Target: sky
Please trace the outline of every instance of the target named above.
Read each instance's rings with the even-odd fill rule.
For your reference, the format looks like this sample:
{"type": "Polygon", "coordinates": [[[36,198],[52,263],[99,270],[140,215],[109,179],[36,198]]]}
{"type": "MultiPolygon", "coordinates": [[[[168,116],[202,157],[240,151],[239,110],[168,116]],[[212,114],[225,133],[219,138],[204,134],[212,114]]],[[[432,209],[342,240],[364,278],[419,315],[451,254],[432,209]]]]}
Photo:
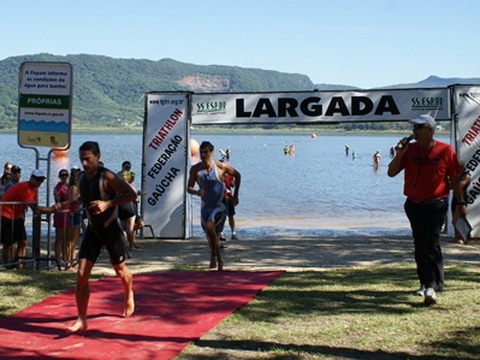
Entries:
{"type": "Polygon", "coordinates": [[[22,0],[2,2],[0,60],[13,56],[43,53],[58,55],[77,54],[104,55],[115,58],[160,60],[166,58],[199,65],[222,65],[269,70],[307,75],[313,83],[351,85],[366,89],[396,84],[415,83],[433,75],[445,78],[456,77],[467,78],[480,76],[480,47],[477,42],[480,32],[480,1],[454,0],[240,0],[144,0],[138,1],[114,0],[22,0]]]}

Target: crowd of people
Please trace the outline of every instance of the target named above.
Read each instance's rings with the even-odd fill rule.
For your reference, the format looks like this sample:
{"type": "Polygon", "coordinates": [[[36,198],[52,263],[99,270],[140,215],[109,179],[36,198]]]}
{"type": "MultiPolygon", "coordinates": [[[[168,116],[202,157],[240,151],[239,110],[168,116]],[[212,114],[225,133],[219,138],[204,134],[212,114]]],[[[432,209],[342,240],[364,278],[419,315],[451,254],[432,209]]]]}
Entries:
{"type": "Polygon", "coordinates": [[[111,264],[123,283],[125,296],[123,316],[127,317],[133,314],[135,308],[132,275],[125,263],[128,256],[128,250],[140,248],[135,239],[135,230],[144,226],[138,211],[138,196],[146,193],[142,190],[136,190],[133,184],[136,175],[131,169],[131,162],[125,161],[122,165],[122,169],[118,174],[106,169],[100,159],[100,148],[98,143],[89,141],[80,146],[79,153],[83,171],[76,167],[69,169],[61,169],[58,174],[58,182],[53,188],[54,204],[48,207],[38,205],[38,189],[47,178],[40,169],[33,170],[28,181],[20,182],[21,168],[8,162],[5,164],[0,193],[2,222],[1,227],[2,259],[7,268],[22,269],[27,247],[27,233],[25,227],[25,213],[28,207],[41,214],[53,214],[53,226],[55,230],[54,252],[57,263],[66,269],[77,267],[77,277],[76,296],[78,316],[72,325],[66,329],[70,332],[87,329],[87,311],[89,295],[89,279],[91,271],[103,248],[109,253],[111,264]],[[81,227],[84,232],[80,247],[77,255],[77,245],[81,227]]]}
{"type": "Polygon", "coordinates": [[[43,214],[51,214],[57,212],[61,207],[56,203],[49,207],[41,206],[37,204],[37,197],[38,189],[46,179],[44,173],[38,169],[34,169],[31,173],[29,180],[25,181],[20,181],[21,169],[17,166],[6,163],[4,172],[11,172],[11,178],[2,189],[3,193],[1,199],[2,203],[1,208],[1,230],[0,235],[2,246],[2,261],[8,269],[22,269],[26,258],[27,242],[27,233],[25,227],[25,216],[28,208],[43,214]]]}
{"type": "MultiPolygon", "coordinates": [[[[28,182],[35,191],[29,192],[23,190],[20,194],[17,187],[12,186],[20,182],[22,168],[7,161],[4,166],[0,187],[0,201],[9,202],[9,204],[2,204],[0,208],[2,215],[2,228],[1,235],[3,262],[7,269],[18,268],[23,268],[27,245],[27,234],[25,228],[25,217],[28,206],[41,213],[51,213],[52,225],[55,231],[55,238],[53,244],[54,259],[59,268],[67,270],[76,267],[78,263],[78,244],[81,232],[85,232],[87,214],[82,205],[73,213],[70,208],[70,203],[79,197],[78,187],[81,171],[80,167],[72,166],[70,170],[63,168],[58,172],[58,181],[53,189],[54,206],[46,208],[37,205],[21,204],[23,202],[29,202],[36,203],[38,199],[38,187],[34,189],[35,181],[29,181],[36,178],[33,174],[28,182]],[[18,204],[10,204],[10,202],[18,202],[18,204]]],[[[125,233],[127,250],[140,249],[140,245],[136,241],[136,231],[143,228],[144,224],[138,208],[138,197],[131,202],[118,207],[118,213],[122,228],[125,233]]],[[[126,181],[135,191],[138,196],[146,194],[143,190],[136,190],[134,185],[135,173],[131,169],[130,161],[125,161],[122,165],[122,169],[117,175],[126,181]]],[[[36,169],[36,174],[41,174],[42,182],[46,178],[41,170],[36,169]]],[[[103,163],[99,162],[99,166],[103,166],[103,163]]]]}
{"type": "MultiPolygon", "coordinates": [[[[121,170],[116,173],[106,168],[100,160],[100,148],[98,143],[89,141],[80,146],[79,155],[83,171],[75,167],[60,170],[58,176],[59,180],[54,189],[55,202],[50,208],[36,205],[37,191],[46,178],[40,169],[33,170],[28,181],[20,182],[21,169],[17,166],[7,163],[2,177],[0,191],[2,201],[19,201],[21,205],[2,205],[2,226],[3,262],[11,264],[25,257],[26,241],[24,214],[28,206],[41,213],[54,213],[53,222],[56,232],[54,249],[57,260],[71,266],[78,264],[76,294],[78,317],[67,330],[73,332],[87,329],[87,312],[89,296],[89,278],[93,267],[103,248],[107,250],[113,268],[122,281],[124,292],[124,303],[123,316],[131,316],[135,310],[132,274],[126,264],[129,250],[141,249],[135,238],[135,230],[139,220],[138,207],[138,197],[146,193],[134,187],[135,174],[129,161],[123,161],[121,170]],[[87,221],[78,254],[76,250],[81,226],[85,217],[87,221]]],[[[465,199],[465,188],[469,180],[458,161],[455,152],[449,145],[434,139],[436,120],[427,114],[409,121],[413,127],[413,135],[400,140],[388,166],[387,175],[393,177],[404,171],[404,193],[406,197],[404,208],[412,230],[416,269],[420,285],[416,293],[421,296],[426,306],[437,303],[437,292],[444,290],[444,269],[440,238],[441,227],[445,222],[448,205],[447,201],[450,190],[454,191],[454,219],[465,218],[467,211],[465,199]],[[409,143],[413,137],[416,141],[409,143]]],[[[221,152],[223,158],[217,161],[214,157],[214,144],[204,140],[199,147],[199,161],[188,170],[187,193],[201,197],[200,220],[209,245],[210,269],[224,270],[221,243],[227,218],[233,240],[238,239],[235,227],[235,208],[239,202],[239,191],[241,184],[241,173],[229,164],[230,152],[221,152]]],[[[380,155],[378,150],[374,156],[374,162],[380,163],[380,155]]],[[[349,154],[350,149],[346,144],[344,153],[349,154]]]]}

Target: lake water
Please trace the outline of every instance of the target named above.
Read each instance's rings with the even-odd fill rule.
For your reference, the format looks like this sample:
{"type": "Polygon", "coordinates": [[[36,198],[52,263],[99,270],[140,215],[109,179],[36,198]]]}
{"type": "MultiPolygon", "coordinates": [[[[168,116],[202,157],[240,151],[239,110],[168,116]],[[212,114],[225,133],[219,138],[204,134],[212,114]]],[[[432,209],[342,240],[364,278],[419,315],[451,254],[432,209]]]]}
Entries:
{"type": "MultiPolygon", "coordinates": [[[[314,139],[308,134],[279,135],[261,134],[210,134],[193,132],[192,137],[200,143],[204,140],[210,140],[215,146],[215,155],[220,158],[219,149],[231,148],[230,163],[242,173],[242,182],[236,218],[239,236],[282,236],[286,235],[307,236],[399,235],[411,234],[408,223],[403,211],[403,175],[390,179],[386,174],[389,158],[389,150],[403,135],[386,134],[374,135],[318,134],[314,139]],[[378,171],[373,168],[372,157],[376,150],[380,151],[382,157],[378,171]],[[284,155],[283,148],[292,144],[295,148],[295,155],[284,155]],[[344,149],[347,143],[350,148],[350,155],[346,157],[344,149]],[[352,158],[351,151],[356,152],[356,158],[352,158]]],[[[120,170],[123,160],[132,161],[132,171],[141,174],[142,135],[138,133],[74,134],[72,136],[72,148],[66,157],[52,157],[50,189],[58,182],[56,175],[60,169],[80,165],[77,155],[77,149],[85,140],[99,141],[105,166],[115,171],[120,170]]],[[[18,147],[16,134],[2,134],[1,166],[8,160],[22,168],[22,180],[27,179],[35,164],[35,151],[18,147]]],[[[199,207],[198,197],[194,197],[194,236],[203,236],[198,220],[199,207]]],[[[40,204],[45,198],[46,186],[42,185],[40,196],[40,204]]],[[[448,136],[436,136],[440,140],[448,142],[448,136]]],[[[48,148],[41,148],[44,152],[41,157],[46,158],[48,148]]],[[[136,176],[136,186],[140,187],[140,176],[136,176]]],[[[46,164],[42,163],[41,168],[46,170],[46,164]]]]}

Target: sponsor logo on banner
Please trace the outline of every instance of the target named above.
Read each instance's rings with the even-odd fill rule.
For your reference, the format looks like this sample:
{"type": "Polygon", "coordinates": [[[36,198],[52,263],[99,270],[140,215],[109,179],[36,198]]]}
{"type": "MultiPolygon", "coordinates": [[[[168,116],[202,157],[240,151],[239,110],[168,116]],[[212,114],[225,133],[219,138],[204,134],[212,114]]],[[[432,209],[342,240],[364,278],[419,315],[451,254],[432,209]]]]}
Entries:
{"type": "Polygon", "coordinates": [[[465,97],[474,99],[476,98],[480,98],[480,92],[471,92],[467,93],[459,93],[458,97],[459,96],[461,98],[465,97]]]}
{"type": "Polygon", "coordinates": [[[430,111],[443,110],[445,101],[443,97],[412,97],[411,100],[412,105],[411,108],[414,111],[430,111]]]}
{"type": "Polygon", "coordinates": [[[206,102],[198,102],[196,105],[196,112],[199,114],[221,114],[219,113],[225,114],[227,109],[227,102],[225,101],[208,101],[206,102]]]}

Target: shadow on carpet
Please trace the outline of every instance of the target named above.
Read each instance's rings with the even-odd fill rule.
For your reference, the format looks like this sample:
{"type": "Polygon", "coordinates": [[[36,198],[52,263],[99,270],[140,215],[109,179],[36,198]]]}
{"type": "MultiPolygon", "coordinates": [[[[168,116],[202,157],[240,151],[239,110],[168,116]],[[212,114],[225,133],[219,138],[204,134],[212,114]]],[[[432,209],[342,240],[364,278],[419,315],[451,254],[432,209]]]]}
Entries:
{"type": "Polygon", "coordinates": [[[178,354],[191,342],[198,339],[231,313],[247,304],[265,287],[280,275],[281,271],[248,272],[244,271],[201,272],[175,272],[134,275],[134,287],[136,302],[136,313],[130,318],[122,318],[123,304],[123,288],[120,280],[115,277],[89,283],[91,291],[88,315],[88,330],[70,334],[64,330],[76,319],[76,308],[74,290],[50,297],[7,318],[0,319],[0,359],[27,359],[40,357],[47,359],[170,359],[178,354]]]}

